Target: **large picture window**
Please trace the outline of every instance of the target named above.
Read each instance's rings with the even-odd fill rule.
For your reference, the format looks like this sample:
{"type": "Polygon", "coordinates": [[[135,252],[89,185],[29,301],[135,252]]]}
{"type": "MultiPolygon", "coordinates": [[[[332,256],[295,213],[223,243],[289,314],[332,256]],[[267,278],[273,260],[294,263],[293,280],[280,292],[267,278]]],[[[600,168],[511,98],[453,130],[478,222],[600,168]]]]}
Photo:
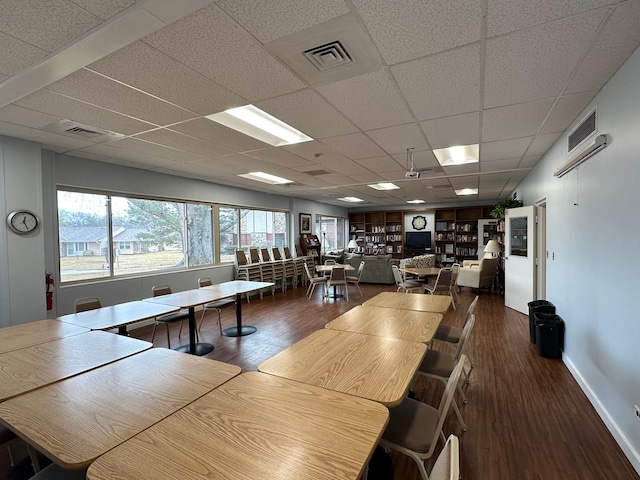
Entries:
{"type": "Polygon", "coordinates": [[[341,249],[345,247],[345,226],[346,220],[343,218],[318,215],[316,216],[319,228],[317,231],[319,231],[321,235],[321,241],[325,243],[322,246],[324,252],[341,249]]]}

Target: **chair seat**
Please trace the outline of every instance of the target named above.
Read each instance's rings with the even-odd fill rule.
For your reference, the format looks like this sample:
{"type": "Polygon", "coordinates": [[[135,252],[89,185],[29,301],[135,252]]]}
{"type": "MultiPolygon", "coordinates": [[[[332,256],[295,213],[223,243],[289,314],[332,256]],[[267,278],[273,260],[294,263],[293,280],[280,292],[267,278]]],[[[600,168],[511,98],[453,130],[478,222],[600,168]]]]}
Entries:
{"type": "Polygon", "coordinates": [[[389,423],[382,437],[386,440],[409,449],[416,452],[425,453],[430,450],[432,441],[438,437],[432,434],[437,427],[439,417],[437,409],[431,406],[416,400],[405,398],[399,406],[389,409],[389,423]]]}
{"type": "Polygon", "coordinates": [[[227,298],[229,299],[223,299],[213,302],[208,303],[204,305],[205,310],[206,309],[216,309],[223,308],[229,305],[231,305],[235,303],[235,299],[231,298],[227,298]]]}
{"type": "Polygon", "coordinates": [[[86,477],[87,469],[77,470],[66,470],[53,463],[42,470],[35,475],[31,477],[31,480],[84,480],[86,477]]]}
{"type": "Polygon", "coordinates": [[[460,340],[462,333],[462,329],[450,325],[442,324],[438,326],[438,327],[434,335],[434,340],[436,340],[448,343],[457,344],[460,340]]]}
{"type": "Polygon", "coordinates": [[[180,311],[172,313],[156,317],[157,322],[170,323],[180,321],[190,318],[188,312],[180,311]]]}
{"type": "Polygon", "coordinates": [[[456,365],[456,361],[454,356],[449,354],[434,350],[428,349],[418,370],[425,373],[432,374],[439,377],[447,378],[450,376],[456,365]]]}

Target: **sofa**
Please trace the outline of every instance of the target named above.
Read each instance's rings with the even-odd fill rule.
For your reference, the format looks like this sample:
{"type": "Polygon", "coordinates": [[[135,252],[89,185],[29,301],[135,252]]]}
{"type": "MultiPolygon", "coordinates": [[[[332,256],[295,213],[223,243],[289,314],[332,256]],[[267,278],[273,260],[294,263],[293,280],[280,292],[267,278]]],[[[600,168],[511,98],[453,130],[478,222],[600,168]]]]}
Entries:
{"type": "Polygon", "coordinates": [[[392,258],[392,255],[367,255],[348,253],[344,257],[344,264],[348,264],[357,269],[362,261],[366,262],[364,268],[360,282],[365,283],[391,284],[395,284],[393,273],[391,267],[393,265],[398,265],[399,261],[392,258]]]}
{"type": "Polygon", "coordinates": [[[405,258],[400,261],[399,268],[431,268],[435,267],[435,254],[425,254],[421,255],[415,256],[411,258],[405,258]]]}

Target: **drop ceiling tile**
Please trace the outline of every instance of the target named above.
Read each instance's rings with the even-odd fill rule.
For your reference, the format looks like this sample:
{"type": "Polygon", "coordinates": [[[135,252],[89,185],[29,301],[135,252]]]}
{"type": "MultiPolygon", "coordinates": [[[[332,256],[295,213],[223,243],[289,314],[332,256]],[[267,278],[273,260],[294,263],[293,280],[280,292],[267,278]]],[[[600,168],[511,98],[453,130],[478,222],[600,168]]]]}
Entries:
{"type": "Polygon", "coordinates": [[[220,146],[238,152],[243,152],[265,148],[267,144],[248,136],[235,131],[205,118],[199,118],[179,124],[171,126],[170,129],[220,146]]]}
{"type": "Polygon", "coordinates": [[[43,113],[14,105],[8,105],[0,110],[0,121],[3,121],[38,129],[55,122],[61,119],[57,116],[43,113]]]}
{"type": "Polygon", "coordinates": [[[391,71],[415,116],[419,120],[426,120],[476,111],[480,109],[480,48],[475,44],[393,67],[391,71]]]}
{"type": "Polygon", "coordinates": [[[195,118],[196,114],[153,97],[97,74],[84,69],[76,72],[48,86],[47,89],[51,90],[88,103],[158,125],[167,125],[195,118]]]}
{"type": "Polygon", "coordinates": [[[487,11],[487,37],[492,37],[528,27],[545,23],[586,12],[598,8],[606,6],[611,3],[611,0],[489,0],[487,11]]]}
{"type": "Polygon", "coordinates": [[[404,167],[401,165],[391,157],[387,156],[380,156],[382,157],[365,158],[367,159],[355,160],[358,164],[372,172],[378,173],[387,172],[396,172],[400,171],[404,167]]]}
{"type": "Polygon", "coordinates": [[[348,9],[342,0],[324,0],[320,2],[313,0],[298,0],[283,2],[256,2],[252,0],[217,0],[215,3],[244,28],[264,44],[268,43],[281,38],[349,13],[348,9]]]}
{"type": "Polygon", "coordinates": [[[456,175],[478,173],[480,172],[480,165],[478,161],[478,163],[459,165],[452,166],[448,167],[444,167],[442,168],[446,175],[456,175]]]}
{"type": "Polygon", "coordinates": [[[40,49],[6,34],[0,32],[0,52],[3,52],[0,56],[0,72],[8,76],[12,76],[45,57],[49,53],[44,50],[40,49]]]}
{"type": "Polygon", "coordinates": [[[533,168],[539,161],[542,157],[542,155],[535,155],[533,156],[527,156],[523,157],[519,165],[520,168],[533,168]]]}
{"type": "Polygon", "coordinates": [[[371,172],[368,172],[363,174],[359,174],[356,176],[350,176],[350,177],[354,183],[368,184],[372,184],[382,182],[387,180],[379,174],[371,172]]]}
{"type": "Polygon", "coordinates": [[[371,173],[370,171],[360,165],[354,161],[350,160],[346,162],[327,162],[323,164],[325,168],[333,172],[343,175],[351,177],[359,175],[366,175],[371,173]]]}
{"type": "Polygon", "coordinates": [[[303,88],[304,84],[290,72],[277,60],[263,49],[258,41],[241,28],[215,5],[210,5],[146,37],[143,41],[187,66],[215,81],[226,88],[250,101],[254,101],[291,92],[303,88]]]}
{"type": "Polygon", "coordinates": [[[453,2],[449,0],[436,0],[427,2],[420,0],[407,0],[403,2],[403,8],[398,8],[395,2],[384,0],[357,0],[353,2],[387,64],[393,64],[450,49],[480,40],[482,21],[481,3],[473,0],[460,0],[453,2]]]}
{"type": "Polygon", "coordinates": [[[48,0],[45,7],[39,2],[15,0],[4,1],[0,18],[0,31],[48,52],[52,52],[87,32],[101,23],[100,19],[67,0],[48,0]]]}
{"type": "Polygon", "coordinates": [[[483,111],[482,141],[485,142],[515,138],[520,137],[532,136],[536,134],[541,126],[553,103],[553,99],[546,99],[533,102],[490,109],[483,111]]]}
{"type": "Polygon", "coordinates": [[[531,144],[525,153],[529,156],[536,155],[544,155],[547,151],[556,141],[563,133],[559,132],[557,133],[541,134],[536,137],[531,144]]]}
{"type": "Polygon", "coordinates": [[[384,70],[371,73],[317,87],[316,88],[325,98],[355,124],[364,130],[376,129],[413,121],[411,115],[393,83],[384,70]]]}
{"type": "Polygon", "coordinates": [[[318,141],[311,141],[298,144],[284,146],[279,148],[299,156],[308,160],[311,162],[318,162],[319,168],[322,162],[329,161],[348,161],[348,158],[332,149],[328,146],[318,141]]]}
{"type": "Polygon", "coordinates": [[[150,169],[149,165],[132,161],[133,160],[126,160],[114,158],[108,155],[99,154],[91,152],[84,150],[79,150],[68,153],[77,157],[83,159],[93,160],[101,162],[115,165],[119,165],[132,168],[136,168],[146,170],[150,169]]]}
{"type": "MultiPolygon", "coordinates": [[[[433,168],[439,169],[440,166],[435,156],[431,150],[426,150],[422,151],[413,151],[413,162],[416,169],[433,168]]],[[[407,170],[411,168],[407,153],[406,151],[404,154],[393,155],[394,159],[407,170]]]]}
{"type": "Polygon", "coordinates": [[[566,95],[561,97],[553,108],[540,133],[564,132],[576,118],[586,107],[597,92],[594,91],[570,95],[566,95]]]}
{"type": "Polygon", "coordinates": [[[175,161],[165,158],[147,154],[142,152],[137,152],[127,151],[121,148],[117,148],[109,144],[98,144],[78,150],[78,154],[82,155],[86,152],[111,158],[115,160],[120,160],[125,161],[129,159],[134,162],[147,167],[157,167],[175,164],[175,161]]]}
{"type": "Polygon", "coordinates": [[[138,133],[154,128],[154,125],[70,98],[48,90],[42,89],[15,102],[16,105],[84,124],[122,134],[127,135],[138,133]]]}
{"type": "Polygon", "coordinates": [[[123,149],[129,152],[135,152],[166,159],[176,162],[182,163],[201,159],[201,156],[179,150],[162,145],[141,140],[137,137],[130,137],[112,141],[106,144],[112,147],[123,149]]]}
{"type": "Polygon", "coordinates": [[[480,172],[489,172],[505,170],[518,168],[520,157],[516,158],[491,161],[486,161],[480,162],[480,172]]]}
{"type": "Polygon", "coordinates": [[[501,174],[498,175],[494,174],[487,174],[479,176],[479,184],[480,188],[487,189],[493,188],[498,190],[498,193],[503,188],[505,183],[508,179],[509,175],[501,174]]]}
{"type": "Polygon", "coordinates": [[[84,140],[34,129],[20,125],[0,121],[0,135],[5,135],[32,141],[42,144],[43,148],[47,148],[60,153],[93,144],[84,140]]]}
{"type": "Polygon", "coordinates": [[[319,139],[358,132],[358,128],[352,123],[337,109],[314,90],[306,89],[300,91],[255,103],[258,107],[315,139],[319,139]]]}
{"type": "Polygon", "coordinates": [[[486,43],[486,57],[484,106],[487,108],[524,102],[557,96],[565,86],[578,62],[586,54],[586,50],[606,12],[602,10],[596,11],[505,35],[488,39],[486,43]]]}
{"type": "Polygon", "coordinates": [[[259,160],[279,165],[287,168],[304,167],[313,165],[313,163],[299,156],[276,147],[270,147],[265,149],[250,151],[248,155],[259,160]]]}
{"type": "Polygon", "coordinates": [[[194,137],[185,135],[168,129],[158,129],[135,136],[135,138],[162,145],[203,157],[211,158],[224,155],[233,154],[231,150],[204,141],[194,137]]]}
{"type": "Polygon", "coordinates": [[[480,123],[479,112],[473,112],[465,114],[442,118],[421,122],[420,125],[426,136],[430,146],[435,149],[459,145],[479,144],[480,134],[480,123]]]}
{"type": "Polygon", "coordinates": [[[518,158],[522,156],[534,137],[524,137],[507,140],[483,143],[480,146],[480,162],[514,158],[518,158]]]}
{"type": "Polygon", "coordinates": [[[208,78],[142,42],[136,42],[88,66],[87,69],[97,72],[130,86],[202,115],[207,115],[219,112],[231,108],[247,104],[247,101],[208,78]]]}
{"type": "Polygon", "coordinates": [[[106,20],[125,10],[136,3],[136,0],[70,0],[71,2],[103,20],[106,20]]]}
{"type": "Polygon", "coordinates": [[[374,157],[383,156],[384,152],[378,146],[362,133],[353,134],[342,136],[326,138],[322,142],[347,157],[354,160],[374,157]]]}
{"type": "Polygon", "coordinates": [[[389,154],[406,154],[407,148],[413,148],[417,150],[426,150],[430,148],[425,140],[421,131],[415,123],[407,124],[375,130],[370,130],[365,133],[375,142],[389,154]]]}
{"type": "Polygon", "coordinates": [[[586,58],[572,78],[571,82],[565,92],[570,93],[600,89],[637,48],[640,43],[640,2],[631,1],[618,4],[615,11],[608,20],[586,58]]]}

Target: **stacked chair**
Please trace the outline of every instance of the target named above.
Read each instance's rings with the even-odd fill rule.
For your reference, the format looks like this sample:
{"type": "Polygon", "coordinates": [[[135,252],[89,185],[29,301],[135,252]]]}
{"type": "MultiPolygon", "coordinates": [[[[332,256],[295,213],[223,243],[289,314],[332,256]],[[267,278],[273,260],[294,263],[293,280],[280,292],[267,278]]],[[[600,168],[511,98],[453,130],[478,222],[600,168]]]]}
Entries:
{"type": "MultiPolygon", "coordinates": [[[[238,248],[235,253],[235,261],[236,279],[250,281],[265,281],[263,278],[262,267],[260,263],[250,262],[243,249],[238,248]]],[[[261,288],[259,291],[260,299],[263,299],[263,292],[261,288]]],[[[247,302],[250,302],[250,293],[246,293],[247,302]]]]}

